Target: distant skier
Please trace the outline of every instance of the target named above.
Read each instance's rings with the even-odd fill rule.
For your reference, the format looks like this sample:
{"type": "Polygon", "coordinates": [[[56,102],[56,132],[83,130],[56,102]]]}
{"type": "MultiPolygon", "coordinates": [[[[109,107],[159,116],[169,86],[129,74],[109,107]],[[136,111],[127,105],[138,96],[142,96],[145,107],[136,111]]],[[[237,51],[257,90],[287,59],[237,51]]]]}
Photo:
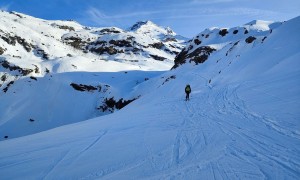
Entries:
{"type": "Polygon", "coordinates": [[[191,88],[189,84],[187,84],[185,88],[186,97],[186,101],[190,100],[189,99],[189,95],[191,92],[191,88]]]}

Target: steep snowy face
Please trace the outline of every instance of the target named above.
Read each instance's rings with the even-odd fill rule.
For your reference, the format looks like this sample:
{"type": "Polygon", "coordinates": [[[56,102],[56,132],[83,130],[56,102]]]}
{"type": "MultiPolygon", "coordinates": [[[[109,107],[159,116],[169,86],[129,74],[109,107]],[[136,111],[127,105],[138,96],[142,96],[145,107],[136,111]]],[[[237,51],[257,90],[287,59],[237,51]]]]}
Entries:
{"type": "Polygon", "coordinates": [[[197,64],[205,62],[212,53],[217,53],[226,50],[225,56],[227,56],[238,47],[245,47],[250,46],[259,42],[263,43],[266,38],[271,34],[273,30],[281,26],[282,22],[274,22],[257,20],[248,23],[243,26],[239,27],[229,28],[219,28],[215,27],[206,29],[193,38],[181,52],[176,56],[174,68],[178,67],[181,64],[188,62],[193,62],[197,64]]]}

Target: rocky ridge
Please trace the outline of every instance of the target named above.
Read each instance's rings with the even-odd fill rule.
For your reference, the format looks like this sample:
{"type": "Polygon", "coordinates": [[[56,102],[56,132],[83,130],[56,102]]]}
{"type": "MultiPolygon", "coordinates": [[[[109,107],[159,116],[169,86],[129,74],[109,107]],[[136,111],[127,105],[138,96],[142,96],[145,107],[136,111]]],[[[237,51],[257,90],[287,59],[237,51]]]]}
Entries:
{"type": "Polygon", "coordinates": [[[229,56],[234,51],[239,48],[250,46],[256,43],[263,43],[272,32],[274,28],[275,29],[279,27],[283,23],[279,22],[273,22],[257,20],[248,23],[243,26],[231,28],[219,28],[215,27],[206,29],[190,40],[186,46],[175,58],[175,65],[172,67],[175,68],[187,62],[194,62],[195,64],[204,63],[212,53],[217,52],[224,51],[224,57],[229,56]]]}

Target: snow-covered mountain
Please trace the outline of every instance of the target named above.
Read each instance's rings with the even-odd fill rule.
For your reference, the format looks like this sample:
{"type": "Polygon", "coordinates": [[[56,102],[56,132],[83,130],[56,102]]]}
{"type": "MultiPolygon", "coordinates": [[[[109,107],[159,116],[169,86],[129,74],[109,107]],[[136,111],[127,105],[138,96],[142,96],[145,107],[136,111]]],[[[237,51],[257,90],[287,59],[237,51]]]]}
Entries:
{"type": "MultiPolygon", "coordinates": [[[[149,21],[140,26],[136,25],[143,22],[139,22],[127,31],[115,27],[109,28],[93,29],[88,33],[93,35],[87,35],[86,30],[65,34],[62,38],[64,42],[84,51],[85,52],[92,52],[99,55],[104,59],[112,59],[116,61],[145,66],[148,68],[152,66],[151,63],[158,64],[167,70],[168,65],[173,64],[174,56],[179,53],[184,46],[185,42],[187,39],[181,36],[177,36],[170,28],[162,28],[151,22],[149,21]],[[155,61],[162,61],[163,63],[158,63],[155,61]]],[[[161,69],[157,64],[155,68],[161,69]]]]}
{"type": "Polygon", "coordinates": [[[168,70],[174,65],[174,58],[184,46],[186,39],[177,35],[169,28],[163,28],[149,21],[139,27],[135,25],[127,31],[115,27],[97,28],[85,27],[74,21],[48,21],[15,12],[0,11],[0,17],[0,121],[0,136],[11,138],[30,134],[67,124],[85,120],[112,112],[125,106],[142,95],[134,92],[137,85],[160,73],[164,70],[168,70]],[[31,126],[34,121],[34,127],[31,126]]]}
{"type": "MultiPolygon", "coordinates": [[[[94,98],[98,98],[103,93],[120,94],[130,92],[124,99],[129,100],[141,96],[118,112],[24,137],[10,139],[10,134],[23,129],[34,129],[47,119],[17,121],[1,121],[1,125],[11,122],[8,127],[0,130],[8,136],[7,140],[0,142],[0,174],[3,179],[171,179],[300,179],[300,131],[300,100],[300,50],[299,40],[300,16],[285,22],[254,21],[242,26],[224,30],[220,28],[209,28],[193,38],[175,59],[175,65],[171,71],[138,71],[127,64],[119,63],[118,67],[103,63],[107,71],[96,71],[51,73],[36,79],[25,78],[8,88],[9,96],[1,94],[1,102],[8,102],[12,100],[2,98],[13,97],[13,105],[3,111],[8,115],[18,115],[21,120],[25,115],[19,115],[25,108],[36,108],[43,102],[42,97],[49,97],[52,101],[47,106],[57,111],[64,106],[68,118],[59,120],[69,122],[84,112],[80,111],[90,103],[95,105],[94,98]],[[184,101],[184,86],[190,83],[192,90],[190,102],[184,101]],[[123,69],[125,65],[133,69],[119,72],[115,69],[109,72],[111,67],[123,69]],[[69,87],[73,80],[82,85],[69,87]],[[72,87],[80,89],[89,89],[89,91],[74,91],[72,87]],[[38,86],[34,92],[28,87],[38,86]],[[110,84],[101,84],[97,86],[99,82],[106,82],[110,84]],[[37,96],[34,100],[26,98],[31,97],[37,96]],[[133,78],[139,78],[137,83],[133,78]],[[116,91],[121,88],[125,91],[116,91]]],[[[57,115],[48,111],[46,117],[57,115]]],[[[139,28],[143,26],[144,22],[134,27],[139,28]]]]}
{"type": "Polygon", "coordinates": [[[138,27],[134,25],[135,28],[130,28],[129,32],[116,27],[98,28],[85,27],[73,21],[47,21],[22,14],[14,12],[9,12],[1,11],[1,48],[0,53],[7,56],[36,59],[39,60],[52,60],[75,56],[81,56],[88,57],[95,60],[112,60],[140,66],[140,69],[161,69],[165,70],[170,67],[175,56],[184,46],[186,38],[177,35],[169,28],[163,28],[149,21],[145,24],[138,27]]]}
{"type": "Polygon", "coordinates": [[[246,24],[244,26],[231,28],[219,28],[215,27],[207,29],[200,33],[189,42],[189,43],[175,59],[175,64],[173,68],[177,67],[181,64],[187,61],[191,62],[195,62],[196,64],[205,62],[207,60],[211,53],[223,51],[226,52],[221,58],[227,58],[233,54],[234,54],[238,57],[240,56],[233,51],[238,51],[243,48],[249,47],[249,45],[257,46],[258,43],[263,43],[266,39],[272,32],[272,31],[278,27],[283,23],[279,22],[274,22],[264,21],[258,20],[260,21],[253,21],[246,24]]]}

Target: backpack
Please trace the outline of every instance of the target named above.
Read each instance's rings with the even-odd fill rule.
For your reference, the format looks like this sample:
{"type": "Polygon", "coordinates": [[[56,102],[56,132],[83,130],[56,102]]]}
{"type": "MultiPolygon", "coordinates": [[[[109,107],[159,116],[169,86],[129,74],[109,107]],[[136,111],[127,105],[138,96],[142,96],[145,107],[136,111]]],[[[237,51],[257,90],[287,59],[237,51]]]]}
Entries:
{"type": "Polygon", "coordinates": [[[185,89],[185,92],[191,92],[191,90],[190,85],[187,85],[185,89]]]}

